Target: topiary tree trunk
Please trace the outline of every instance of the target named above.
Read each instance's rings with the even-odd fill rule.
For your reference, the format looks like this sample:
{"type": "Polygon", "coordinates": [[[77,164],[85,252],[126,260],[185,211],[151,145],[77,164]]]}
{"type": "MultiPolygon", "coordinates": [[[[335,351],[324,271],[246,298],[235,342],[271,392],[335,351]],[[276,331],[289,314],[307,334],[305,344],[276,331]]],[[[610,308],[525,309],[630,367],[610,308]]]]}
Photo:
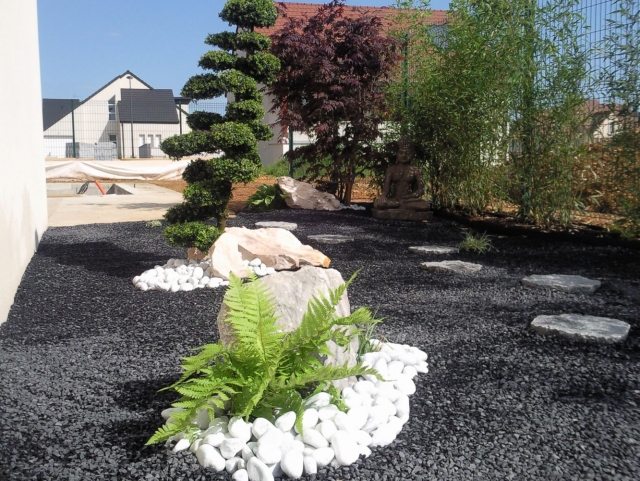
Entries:
{"type": "Polygon", "coordinates": [[[272,0],[228,0],[220,14],[221,18],[236,27],[236,32],[211,33],[204,42],[219,49],[206,52],[200,59],[199,66],[212,72],[193,76],[186,83],[181,94],[194,99],[208,99],[226,95],[231,98],[224,115],[206,112],[195,112],[186,120],[193,132],[168,138],[160,144],[163,152],[174,159],[204,153],[224,153],[221,157],[190,162],[182,175],[188,185],[184,192],[184,202],[169,209],[165,216],[170,224],[185,224],[183,235],[179,235],[180,227],[172,226],[171,236],[166,236],[170,243],[179,238],[183,246],[192,236],[194,245],[211,228],[203,222],[215,218],[220,231],[225,229],[233,182],[249,182],[257,177],[261,166],[257,142],[272,139],[271,129],[261,121],[266,113],[262,107],[262,95],[258,88],[258,84],[269,85],[280,67],[279,60],[273,55],[265,52],[271,45],[270,38],[254,31],[255,27],[269,27],[275,24],[278,14],[272,0]]]}

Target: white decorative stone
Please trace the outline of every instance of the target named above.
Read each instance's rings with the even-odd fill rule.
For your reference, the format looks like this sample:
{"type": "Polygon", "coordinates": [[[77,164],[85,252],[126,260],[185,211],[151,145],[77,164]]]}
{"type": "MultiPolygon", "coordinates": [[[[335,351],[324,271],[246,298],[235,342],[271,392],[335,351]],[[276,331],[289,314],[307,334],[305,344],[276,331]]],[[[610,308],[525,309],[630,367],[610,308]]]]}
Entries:
{"type": "Polygon", "coordinates": [[[254,481],[274,481],[274,477],[270,469],[261,461],[256,457],[252,457],[247,463],[247,469],[249,480],[254,481]]]}
{"type": "Polygon", "coordinates": [[[394,404],[396,408],[396,416],[401,417],[408,416],[410,412],[410,405],[409,396],[402,394],[394,404]]]}
{"type": "Polygon", "coordinates": [[[200,446],[202,443],[202,439],[196,439],[191,445],[188,451],[195,454],[197,450],[200,446]]]}
{"type": "Polygon", "coordinates": [[[344,431],[348,432],[352,432],[357,430],[350,419],[347,414],[343,412],[339,412],[334,416],[333,421],[338,429],[344,431]]]}
{"type": "Polygon", "coordinates": [[[308,475],[312,475],[317,474],[317,463],[314,457],[312,456],[303,456],[304,473],[308,475]]]}
{"type": "Polygon", "coordinates": [[[357,443],[355,441],[350,435],[342,431],[337,431],[331,439],[331,445],[334,451],[336,459],[341,466],[348,466],[354,463],[358,458],[360,454],[360,450],[357,443]]]}
{"type": "Polygon", "coordinates": [[[336,405],[330,404],[319,409],[318,412],[319,421],[323,422],[332,419],[339,410],[336,405]]]}
{"type": "Polygon", "coordinates": [[[328,442],[333,435],[338,430],[334,422],[330,420],[326,420],[318,424],[315,428],[328,442]]]}
{"type": "Polygon", "coordinates": [[[608,343],[615,343],[622,342],[627,338],[630,327],[628,323],[616,319],[584,315],[572,314],[560,314],[562,315],[537,316],[531,324],[532,329],[542,334],[552,334],[571,339],[576,339],[586,341],[596,341],[608,343]]]}
{"type": "Polygon", "coordinates": [[[194,289],[193,285],[187,282],[185,282],[181,287],[181,291],[188,292],[193,290],[194,289]]]}
{"type": "Polygon", "coordinates": [[[286,196],[285,201],[290,208],[318,210],[339,210],[340,206],[340,202],[332,194],[321,192],[314,188],[311,184],[297,181],[289,177],[277,177],[277,184],[286,196]]]}
{"type": "Polygon", "coordinates": [[[191,444],[189,440],[185,438],[180,440],[179,440],[174,447],[172,451],[172,452],[176,453],[185,450],[189,448],[191,444]]]}
{"type": "Polygon", "coordinates": [[[321,392],[309,398],[305,403],[305,407],[310,408],[321,409],[319,408],[325,407],[329,405],[331,401],[331,395],[326,392],[321,392]]]}
{"type": "Polygon", "coordinates": [[[348,411],[347,415],[353,426],[355,430],[360,430],[366,423],[369,416],[370,408],[364,407],[359,407],[357,408],[353,408],[348,411]]]}
{"type": "Polygon", "coordinates": [[[418,253],[435,254],[455,254],[459,253],[459,249],[454,247],[443,246],[427,245],[422,246],[412,246],[408,248],[410,252],[418,253]]]}
{"type": "Polygon", "coordinates": [[[173,413],[177,413],[182,412],[185,410],[182,408],[166,408],[168,409],[164,409],[161,413],[161,416],[166,420],[170,418],[173,413]]]}
{"type": "Polygon", "coordinates": [[[280,467],[285,474],[291,478],[296,479],[301,477],[303,473],[304,462],[304,458],[302,452],[296,450],[292,450],[284,454],[280,463],[280,467]]]}
{"type": "Polygon", "coordinates": [[[261,228],[280,228],[285,229],[291,231],[297,229],[297,224],[288,222],[272,221],[261,221],[255,223],[255,226],[261,228]]]}
{"type": "Polygon", "coordinates": [[[428,373],[428,364],[424,361],[420,361],[418,365],[414,366],[417,372],[420,373],[428,373]]]}
{"type": "Polygon", "coordinates": [[[235,438],[243,439],[247,443],[251,438],[251,427],[240,417],[234,417],[229,420],[228,426],[228,430],[229,434],[235,438]]]}
{"type": "Polygon", "coordinates": [[[219,451],[214,447],[207,444],[203,444],[196,450],[196,456],[200,465],[204,468],[210,467],[217,471],[222,471],[225,467],[225,459],[221,455],[219,451]]]}
{"type": "Polygon", "coordinates": [[[371,443],[372,439],[370,435],[364,431],[358,430],[353,433],[354,441],[355,439],[356,443],[362,446],[369,446],[371,443]]]}
{"type": "Polygon", "coordinates": [[[389,416],[386,409],[382,406],[375,406],[370,409],[368,420],[362,428],[362,430],[368,433],[372,433],[374,431],[380,426],[387,423],[389,416]]]}
{"type": "Polygon", "coordinates": [[[264,418],[258,418],[254,420],[251,429],[251,431],[256,438],[260,438],[262,436],[270,429],[275,429],[275,426],[271,422],[264,418]]]}
{"type": "Polygon", "coordinates": [[[385,411],[388,416],[395,416],[397,411],[396,407],[393,402],[392,402],[387,398],[383,396],[378,396],[374,401],[374,406],[381,406],[385,411]]]}
{"type": "Polygon", "coordinates": [[[228,473],[231,474],[235,473],[239,469],[238,463],[241,462],[244,466],[244,462],[241,458],[237,457],[235,457],[228,459],[225,463],[225,468],[228,473]]]}
{"type": "Polygon", "coordinates": [[[394,381],[398,379],[399,375],[401,375],[404,368],[405,364],[398,360],[389,362],[386,368],[388,368],[386,376],[382,376],[389,381],[394,381]]]}
{"type": "Polygon", "coordinates": [[[220,432],[215,433],[206,435],[202,441],[203,443],[211,445],[215,447],[219,447],[226,438],[224,433],[220,432]]]}
{"type": "Polygon", "coordinates": [[[220,453],[225,459],[229,459],[235,456],[246,445],[246,441],[243,439],[232,437],[223,440],[219,447],[220,453]]]}
{"type": "Polygon", "coordinates": [[[314,459],[318,467],[322,467],[326,466],[331,463],[334,458],[335,454],[334,450],[330,447],[323,447],[325,448],[320,448],[313,451],[311,455],[314,459]]]}
{"type": "Polygon", "coordinates": [[[392,443],[395,439],[397,434],[393,425],[385,424],[377,428],[371,435],[372,439],[370,447],[386,446],[392,443]]]}
{"type": "Polygon", "coordinates": [[[249,445],[245,445],[242,449],[241,451],[241,455],[242,459],[246,462],[250,459],[255,456],[255,455],[252,449],[249,445]]]}
{"type": "Polygon", "coordinates": [[[246,469],[242,469],[237,471],[233,474],[232,479],[234,481],[249,481],[249,478],[248,473],[246,469]]]}
{"type": "Polygon", "coordinates": [[[415,383],[409,378],[403,375],[394,383],[394,387],[403,394],[408,395],[412,395],[415,393],[416,389],[415,383]]]}
{"type": "Polygon", "coordinates": [[[367,446],[359,444],[360,454],[366,458],[368,458],[371,454],[372,453],[371,449],[367,446]]]}
{"type": "Polygon", "coordinates": [[[279,429],[272,428],[274,429],[267,430],[258,440],[258,444],[268,444],[278,448],[282,444],[284,439],[284,433],[279,429]]]}
{"type": "Polygon", "coordinates": [[[291,411],[284,414],[277,418],[275,422],[275,426],[282,431],[286,432],[290,431],[293,427],[295,423],[296,419],[296,412],[291,411]]]}
{"type": "Polygon", "coordinates": [[[430,262],[424,262],[420,264],[420,268],[429,271],[436,271],[453,272],[459,274],[471,274],[477,272],[482,269],[482,265],[478,264],[470,263],[457,260],[451,260],[453,261],[430,262]]]}
{"type": "Polygon", "coordinates": [[[312,446],[316,448],[323,448],[328,446],[329,444],[327,440],[318,430],[310,428],[305,428],[302,433],[302,439],[305,444],[312,446]]]}
{"type": "Polygon", "coordinates": [[[199,281],[204,276],[204,272],[202,268],[198,266],[198,267],[195,268],[193,272],[192,277],[198,280],[199,281]]]}
{"type": "Polygon", "coordinates": [[[416,376],[417,376],[418,372],[414,366],[405,366],[405,367],[402,372],[404,375],[412,379],[416,376]]]}
{"type": "Polygon", "coordinates": [[[358,381],[353,387],[354,391],[359,394],[369,394],[369,395],[377,393],[377,389],[373,382],[367,381],[358,381]]]}
{"type": "Polygon", "coordinates": [[[255,452],[256,457],[266,464],[271,465],[279,462],[282,457],[282,453],[280,449],[280,445],[275,445],[268,443],[259,443],[257,448],[255,452]]]}
{"type": "MultiPolygon", "coordinates": [[[[311,429],[315,427],[318,421],[318,410],[311,408],[305,409],[303,414],[302,421],[303,432],[308,429],[311,429]]],[[[299,433],[298,429],[295,427],[295,431],[299,433]]]]}
{"type": "Polygon", "coordinates": [[[592,294],[601,286],[601,281],[589,279],[578,275],[568,275],[552,274],[550,275],[532,275],[522,279],[521,284],[532,287],[542,287],[554,289],[569,293],[581,293],[592,294]]]}

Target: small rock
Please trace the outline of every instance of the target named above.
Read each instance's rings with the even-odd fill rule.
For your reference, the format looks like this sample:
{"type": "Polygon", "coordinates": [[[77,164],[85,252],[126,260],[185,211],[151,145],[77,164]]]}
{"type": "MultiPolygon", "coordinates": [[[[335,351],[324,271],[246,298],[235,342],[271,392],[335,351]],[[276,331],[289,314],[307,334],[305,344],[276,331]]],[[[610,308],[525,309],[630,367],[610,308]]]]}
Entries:
{"type": "Polygon", "coordinates": [[[305,428],[302,433],[302,439],[304,443],[317,448],[323,448],[329,445],[328,441],[318,430],[310,428],[305,428]]]}
{"type": "Polygon", "coordinates": [[[234,417],[229,420],[228,427],[228,431],[231,436],[244,440],[247,442],[251,439],[251,428],[242,418],[238,417],[234,417]]]}
{"type": "MultiPolygon", "coordinates": [[[[311,429],[315,427],[318,421],[318,410],[311,408],[305,410],[303,415],[302,422],[303,431],[307,429],[311,429]]],[[[300,433],[297,428],[295,428],[296,432],[300,433]]]]}
{"type": "Polygon", "coordinates": [[[394,425],[385,424],[378,427],[371,435],[372,439],[370,446],[373,447],[382,446],[386,446],[392,443],[397,436],[394,425]]]}
{"type": "Polygon", "coordinates": [[[251,481],[274,481],[274,477],[270,469],[261,461],[256,457],[252,457],[247,463],[247,468],[248,476],[251,481]]]}
{"type": "Polygon", "coordinates": [[[238,462],[242,462],[244,466],[244,462],[241,458],[237,457],[233,457],[233,458],[228,459],[225,464],[225,468],[228,473],[231,474],[235,473],[238,469],[240,469],[238,465],[238,462]]]}
{"type": "Polygon", "coordinates": [[[429,271],[437,271],[452,272],[460,274],[471,274],[477,272],[482,269],[482,265],[478,264],[470,263],[457,260],[452,261],[430,262],[424,262],[420,264],[420,268],[429,271]]]}
{"type": "Polygon", "coordinates": [[[331,401],[331,395],[326,392],[321,392],[309,398],[305,403],[305,408],[313,408],[317,410],[321,408],[329,405],[331,401]]]}
{"type": "MultiPolygon", "coordinates": [[[[268,444],[274,447],[278,448],[282,444],[284,440],[284,436],[283,432],[279,429],[270,429],[265,432],[258,440],[258,444],[268,444]]],[[[270,462],[266,464],[271,464],[270,462]]]]}
{"type": "Polygon", "coordinates": [[[271,465],[279,462],[282,457],[282,453],[280,449],[280,445],[275,445],[267,443],[259,443],[259,444],[255,453],[257,458],[259,459],[267,465],[271,465]]]}
{"type": "Polygon", "coordinates": [[[317,474],[317,463],[314,457],[312,456],[303,456],[304,473],[308,475],[313,475],[317,474]]]}
{"type": "Polygon", "coordinates": [[[544,287],[558,290],[569,293],[580,293],[593,294],[600,286],[602,282],[590,279],[577,275],[565,275],[553,274],[551,275],[534,275],[523,278],[521,282],[524,285],[534,287],[544,287]]]}
{"type": "Polygon", "coordinates": [[[275,429],[275,426],[271,422],[264,418],[258,418],[254,420],[252,425],[251,430],[253,434],[256,438],[260,438],[262,436],[270,429],[275,429]]]}
{"type": "Polygon", "coordinates": [[[249,478],[248,473],[246,469],[240,469],[233,474],[232,479],[234,481],[249,481],[249,478]]]}
{"type": "Polygon", "coordinates": [[[174,447],[172,451],[172,452],[176,453],[185,450],[189,448],[191,444],[189,440],[185,438],[186,439],[181,439],[174,447]]]}
{"type": "Polygon", "coordinates": [[[337,431],[331,439],[331,445],[334,451],[336,459],[341,466],[348,466],[354,463],[358,459],[360,452],[358,445],[349,434],[343,431],[337,431]]]}
{"type": "Polygon", "coordinates": [[[282,431],[286,432],[290,431],[293,427],[295,423],[296,419],[296,412],[291,411],[284,414],[277,418],[275,422],[275,426],[282,431]]]}
{"type": "Polygon", "coordinates": [[[281,228],[290,231],[297,229],[297,224],[288,222],[270,221],[255,222],[256,227],[263,228],[281,228]]]}
{"type": "Polygon", "coordinates": [[[301,477],[303,472],[304,464],[304,457],[301,451],[292,450],[284,454],[280,463],[280,466],[283,472],[291,478],[296,479],[301,477]]]}
{"type": "Polygon", "coordinates": [[[540,316],[536,317],[531,324],[532,329],[542,334],[552,334],[571,339],[576,339],[586,341],[598,341],[608,343],[615,343],[622,342],[627,338],[630,327],[628,323],[616,319],[601,317],[580,315],[576,314],[560,314],[562,315],[540,316]]]}
{"type": "Polygon", "coordinates": [[[229,459],[235,456],[246,445],[246,441],[243,439],[232,437],[224,439],[220,445],[220,453],[225,459],[229,459]]]}
{"type": "Polygon", "coordinates": [[[226,461],[221,455],[219,451],[214,447],[207,444],[202,444],[196,452],[196,456],[200,465],[204,468],[210,467],[219,472],[225,469],[225,465],[226,461]]]}
{"type": "MultiPolygon", "coordinates": [[[[328,442],[331,438],[337,430],[337,428],[334,422],[330,420],[326,420],[318,424],[315,428],[328,442]]],[[[366,422],[366,417],[365,420],[366,422]]]]}
{"type": "Polygon", "coordinates": [[[410,252],[418,253],[437,254],[456,254],[460,252],[458,248],[444,246],[426,245],[424,246],[413,246],[408,248],[410,252]]]}
{"type": "Polygon", "coordinates": [[[343,243],[350,242],[354,241],[354,238],[349,236],[339,235],[322,234],[318,235],[309,235],[307,239],[321,243],[328,244],[338,244],[343,243]]]}
{"type": "Polygon", "coordinates": [[[334,450],[330,447],[323,447],[325,448],[320,448],[313,451],[311,455],[316,462],[318,467],[323,467],[329,465],[334,458],[335,454],[334,450]]]}

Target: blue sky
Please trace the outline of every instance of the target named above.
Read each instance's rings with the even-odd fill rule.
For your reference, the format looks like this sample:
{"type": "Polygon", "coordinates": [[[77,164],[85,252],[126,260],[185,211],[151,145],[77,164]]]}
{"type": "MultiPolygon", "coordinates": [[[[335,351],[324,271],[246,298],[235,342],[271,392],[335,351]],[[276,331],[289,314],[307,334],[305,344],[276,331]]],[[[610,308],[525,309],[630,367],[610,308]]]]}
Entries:
{"type": "MultiPolygon", "coordinates": [[[[202,71],[197,65],[199,57],[209,49],[203,42],[207,34],[231,29],[217,16],[224,4],[224,0],[38,0],[39,31],[42,92],[44,98],[85,98],[127,69],[155,88],[171,88],[177,96],[189,77],[202,71]]],[[[346,0],[348,5],[391,6],[396,0],[346,0]]],[[[448,9],[449,0],[431,0],[432,9],[448,9]]],[[[310,3],[325,3],[320,0],[310,3]]]]}

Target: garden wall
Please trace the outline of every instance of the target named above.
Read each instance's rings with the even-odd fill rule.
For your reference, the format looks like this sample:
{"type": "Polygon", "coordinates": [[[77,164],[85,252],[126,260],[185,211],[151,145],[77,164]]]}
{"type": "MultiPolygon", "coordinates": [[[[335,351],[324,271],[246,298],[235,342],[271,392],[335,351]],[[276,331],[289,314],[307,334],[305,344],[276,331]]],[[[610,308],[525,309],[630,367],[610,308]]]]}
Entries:
{"type": "Polygon", "coordinates": [[[12,108],[4,108],[0,113],[0,250],[3,266],[3,274],[0,278],[0,323],[5,321],[25,269],[30,260],[47,225],[47,206],[42,134],[42,105],[38,37],[37,0],[22,0],[15,2],[0,2],[0,45],[4,46],[0,51],[0,63],[3,73],[0,77],[0,90],[17,102],[11,102],[12,108]]]}

